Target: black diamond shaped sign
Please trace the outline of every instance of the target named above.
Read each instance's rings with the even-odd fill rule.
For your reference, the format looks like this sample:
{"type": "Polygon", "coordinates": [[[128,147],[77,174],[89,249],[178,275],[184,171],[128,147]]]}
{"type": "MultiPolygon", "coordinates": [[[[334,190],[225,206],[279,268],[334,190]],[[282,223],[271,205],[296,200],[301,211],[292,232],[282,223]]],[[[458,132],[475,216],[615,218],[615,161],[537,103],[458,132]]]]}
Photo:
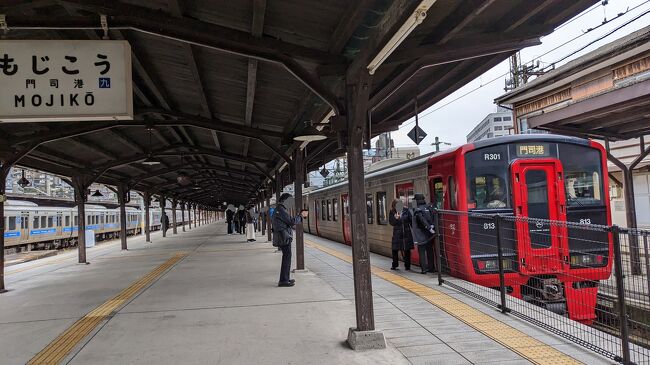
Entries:
{"type": "Polygon", "coordinates": [[[410,132],[408,132],[407,136],[417,144],[415,145],[419,145],[419,143],[423,140],[424,140],[427,135],[419,126],[415,126],[410,132]],[[416,136],[416,130],[417,132],[417,139],[416,136]]]}
{"type": "Polygon", "coordinates": [[[323,168],[320,172],[321,175],[325,178],[329,175],[329,171],[325,168],[323,168]]]}

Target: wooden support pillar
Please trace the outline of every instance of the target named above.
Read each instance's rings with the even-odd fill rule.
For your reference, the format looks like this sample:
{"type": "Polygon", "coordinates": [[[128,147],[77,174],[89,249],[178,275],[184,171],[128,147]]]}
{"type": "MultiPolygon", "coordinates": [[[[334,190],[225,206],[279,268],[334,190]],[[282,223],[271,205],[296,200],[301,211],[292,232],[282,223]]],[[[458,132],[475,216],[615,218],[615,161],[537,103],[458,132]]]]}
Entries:
{"type": "Polygon", "coordinates": [[[272,230],[270,204],[270,200],[271,192],[269,189],[269,191],[265,193],[266,197],[266,214],[265,214],[267,230],[266,235],[267,233],[267,242],[271,242],[272,240],[272,230]]]}
{"type": "Polygon", "coordinates": [[[130,201],[130,195],[129,190],[126,184],[119,184],[117,187],[118,202],[120,206],[120,230],[121,250],[128,250],[127,241],[127,226],[126,203],[130,201]]]}
{"type": "Polygon", "coordinates": [[[367,119],[368,101],[370,85],[370,76],[365,69],[361,69],[358,73],[352,76],[348,74],[346,81],[347,136],[347,151],[349,196],[353,265],[356,317],[357,324],[356,331],[371,331],[375,329],[373,309],[373,301],[371,275],[370,254],[366,228],[367,220],[364,179],[363,151],[365,131],[367,119]]]}
{"type": "Polygon", "coordinates": [[[194,223],[194,228],[198,227],[197,226],[197,220],[198,222],[197,213],[197,207],[195,203],[193,206],[194,223]]]}
{"type": "Polygon", "coordinates": [[[182,231],[185,232],[185,203],[183,202],[182,201],[180,205],[181,211],[181,223],[182,231]]]}
{"type": "Polygon", "coordinates": [[[72,177],[72,182],[74,190],[75,201],[77,205],[78,215],[78,262],[81,263],[87,264],[86,251],[86,233],[85,210],[85,202],[87,201],[88,189],[92,182],[92,178],[88,175],[76,175],[72,177]]]}
{"type": "Polygon", "coordinates": [[[149,192],[145,192],[143,197],[144,203],[145,213],[144,224],[145,238],[146,242],[151,242],[150,233],[151,222],[150,221],[150,211],[151,195],[149,192]]]}
{"type": "MultiPolygon", "coordinates": [[[[11,166],[10,164],[4,165],[4,163],[0,169],[0,224],[1,232],[4,233],[5,229],[5,222],[4,205],[6,198],[5,192],[6,182],[6,178],[10,172],[11,166]]],[[[5,276],[5,259],[4,255],[5,245],[5,241],[4,234],[0,234],[0,293],[5,293],[6,291],[4,276],[5,276]]]]}
{"type": "MultiPolygon", "coordinates": [[[[294,174],[295,178],[294,183],[294,203],[295,215],[300,214],[302,207],[302,188],[304,181],[304,170],[303,158],[304,152],[298,148],[294,151],[293,158],[293,163],[291,167],[294,169],[294,174]]],[[[303,225],[302,222],[298,224],[297,223],[295,228],[296,240],[296,270],[304,270],[304,236],[303,225]]]]}
{"type": "Polygon", "coordinates": [[[176,198],[172,198],[172,232],[174,235],[178,233],[177,230],[177,224],[176,213],[177,203],[178,203],[176,198]]]}
{"type": "MultiPolygon", "coordinates": [[[[162,224],[162,216],[166,214],[165,207],[166,209],[166,197],[161,195],[160,197],[159,195],[159,205],[161,209],[161,226],[162,236],[163,238],[166,237],[166,232],[162,224]]],[[[168,222],[169,225],[169,216],[167,220],[168,222]]]]}

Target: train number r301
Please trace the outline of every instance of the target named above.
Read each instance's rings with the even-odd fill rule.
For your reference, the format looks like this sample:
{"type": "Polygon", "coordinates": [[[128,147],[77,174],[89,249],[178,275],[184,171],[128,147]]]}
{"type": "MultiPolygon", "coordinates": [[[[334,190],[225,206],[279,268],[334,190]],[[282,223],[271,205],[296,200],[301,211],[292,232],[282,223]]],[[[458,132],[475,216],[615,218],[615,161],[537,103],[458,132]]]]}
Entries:
{"type": "Polygon", "coordinates": [[[501,153],[484,153],[483,155],[484,161],[494,161],[501,160],[501,153]]]}

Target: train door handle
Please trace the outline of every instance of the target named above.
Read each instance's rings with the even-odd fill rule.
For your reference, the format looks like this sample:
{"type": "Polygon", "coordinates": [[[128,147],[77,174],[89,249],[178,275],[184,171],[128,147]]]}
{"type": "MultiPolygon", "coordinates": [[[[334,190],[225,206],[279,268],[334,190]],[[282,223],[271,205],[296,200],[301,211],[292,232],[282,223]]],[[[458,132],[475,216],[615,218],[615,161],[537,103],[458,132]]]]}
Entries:
{"type": "Polygon", "coordinates": [[[526,266],[525,259],[526,258],[522,258],[520,259],[521,265],[522,266],[526,266]]]}

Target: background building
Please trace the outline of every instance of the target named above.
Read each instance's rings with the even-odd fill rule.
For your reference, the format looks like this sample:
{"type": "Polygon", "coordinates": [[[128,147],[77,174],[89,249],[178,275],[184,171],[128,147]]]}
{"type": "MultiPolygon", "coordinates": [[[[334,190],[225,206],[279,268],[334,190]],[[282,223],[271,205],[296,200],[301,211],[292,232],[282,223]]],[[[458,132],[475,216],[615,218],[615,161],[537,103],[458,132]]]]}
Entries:
{"type": "Polygon", "coordinates": [[[513,127],[512,111],[502,107],[497,107],[497,112],[488,114],[467,136],[467,142],[470,143],[486,139],[510,134],[513,127]]]}

